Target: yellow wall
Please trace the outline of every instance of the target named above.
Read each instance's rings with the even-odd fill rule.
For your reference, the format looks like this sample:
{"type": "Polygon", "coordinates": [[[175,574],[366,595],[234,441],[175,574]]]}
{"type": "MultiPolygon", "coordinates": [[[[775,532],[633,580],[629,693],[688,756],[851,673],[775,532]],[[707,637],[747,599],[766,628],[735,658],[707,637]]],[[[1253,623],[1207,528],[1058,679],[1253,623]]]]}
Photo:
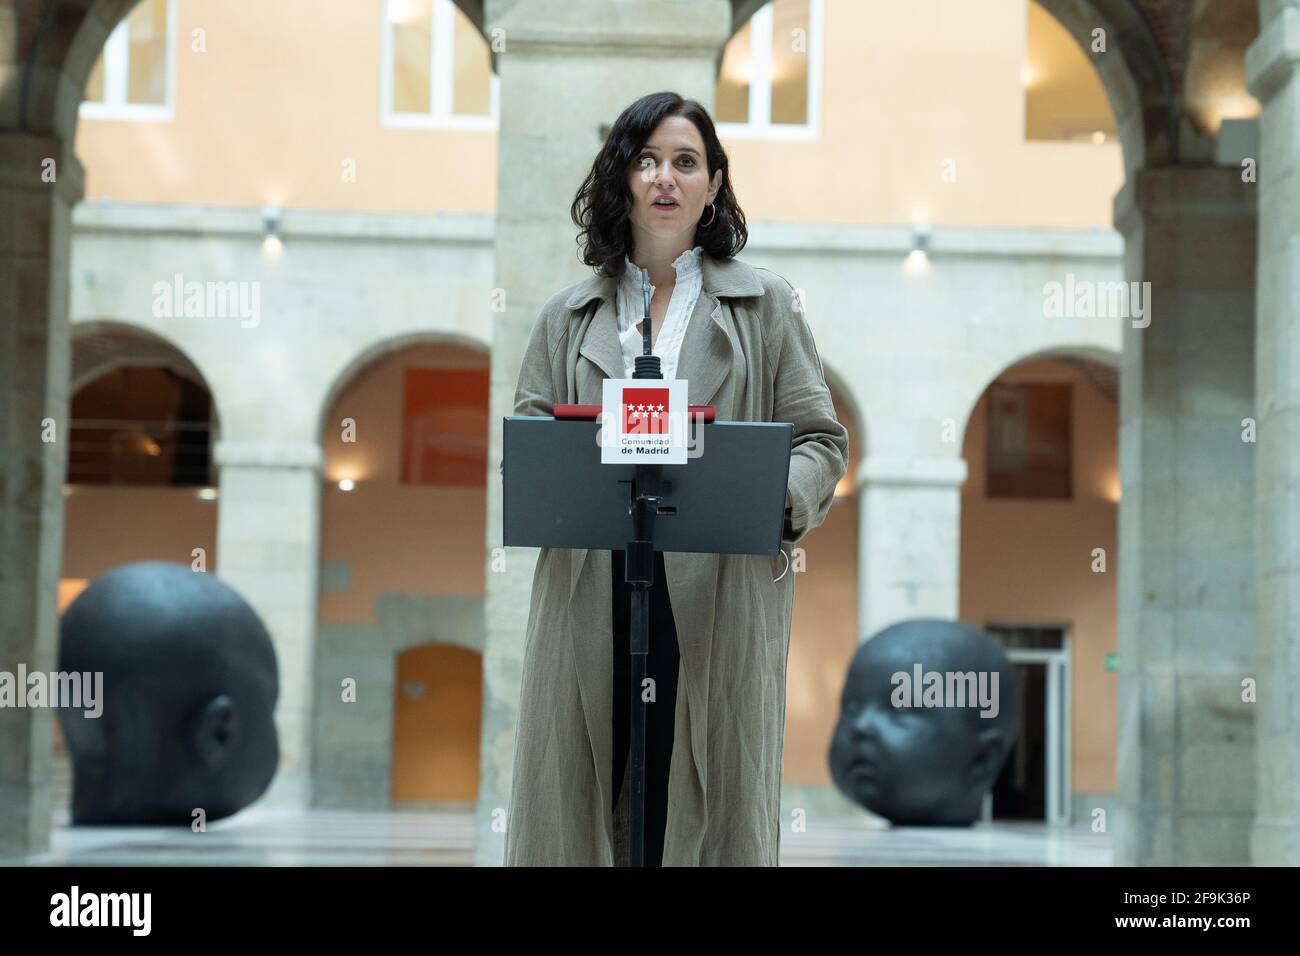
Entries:
{"type": "Polygon", "coordinates": [[[177,26],[175,120],[167,123],[80,120],[75,148],[87,171],[86,199],[249,206],[272,205],[317,208],[388,211],[484,211],[493,209],[496,180],[496,135],[484,132],[405,130],[380,125],[381,0],[329,1],[327,13],[319,0],[263,0],[233,3],[226,0],[180,0],[177,26]],[[191,52],[194,29],[206,30],[206,52],[191,52]],[[356,182],[345,182],[343,163],[355,160],[356,182]]]}
{"type": "Polygon", "coordinates": [[[738,141],[728,145],[735,164],[738,195],[751,218],[787,221],[929,223],[1000,226],[1107,227],[1112,223],[1111,202],[1124,180],[1119,145],[1026,142],[1024,135],[1025,96],[1022,79],[1028,11],[1024,0],[910,0],[905,6],[881,1],[826,0],[822,138],[809,142],[738,141]],[[944,162],[955,159],[955,182],[943,182],[944,162]]]}
{"type": "MultiPolygon", "coordinates": [[[[1027,29],[1027,0],[907,0],[825,0],[821,137],[810,141],[730,139],[737,194],[750,220],[1080,227],[1110,227],[1112,198],[1122,183],[1120,146],[1026,141],[1024,70],[1027,29]],[[955,182],[944,182],[944,162],[955,160],[955,182]]],[[[183,0],[179,4],[175,121],[161,123],[81,120],[76,148],[87,170],[87,199],[396,211],[494,211],[496,176],[496,133],[392,128],[380,124],[381,0],[334,2],[325,17],[314,0],[279,0],[234,4],[211,0],[183,0]],[[206,29],[207,52],[191,52],[191,32],[206,29]],[[357,182],[344,182],[343,161],[356,160],[357,182]]]]}
{"type": "Polygon", "coordinates": [[[1098,74],[1091,66],[1090,53],[1037,3],[1028,3],[1029,39],[1023,79],[1026,91],[1026,135],[1030,140],[1068,138],[1082,133],[1112,136],[1116,134],[1114,115],[1098,74]]]}
{"type": "Polygon", "coordinates": [[[1104,669],[1105,654],[1117,651],[1117,407],[1086,382],[1076,370],[1055,361],[1033,361],[1019,365],[999,378],[1000,382],[1072,382],[1073,464],[1073,500],[986,499],[983,494],[987,407],[987,392],[973,412],[963,442],[970,475],[962,491],[961,515],[960,618],[981,627],[991,622],[1066,624],[1070,626],[1072,689],[1072,790],[1107,794],[1115,790],[1117,674],[1104,669]],[[1106,549],[1106,574],[1091,571],[1094,548],[1106,549]]]}
{"type": "Polygon", "coordinates": [[[154,559],[191,565],[194,548],[204,548],[207,572],[217,572],[216,529],[218,502],[198,500],[195,488],[78,485],[65,499],[62,579],[88,581],[118,565],[154,559]]]}

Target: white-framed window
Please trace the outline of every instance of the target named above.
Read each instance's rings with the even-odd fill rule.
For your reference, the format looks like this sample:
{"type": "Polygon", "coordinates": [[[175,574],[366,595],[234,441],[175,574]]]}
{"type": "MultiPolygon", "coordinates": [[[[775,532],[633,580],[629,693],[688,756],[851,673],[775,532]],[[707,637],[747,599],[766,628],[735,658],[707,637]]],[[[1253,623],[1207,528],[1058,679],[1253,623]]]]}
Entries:
{"type": "Polygon", "coordinates": [[[821,75],[821,53],[823,30],[823,0],[772,0],[757,10],[726,46],[715,93],[715,115],[719,134],[730,137],[807,139],[820,137],[821,75]]]}
{"type": "Polygon", "coordinates": [[[381,58],[381,115],[384,123],[393,126],[494,130],[498,127],[499,79],[492,71],[489,46],[480,32],[452,0],[385,0],[381,58]]]}
{"type": "Polygon", "coordinates": [[[171,121],[174,117],[176,0],[141,0],[111,33],[89,76],[80,108],[80,115],[87,118],[150,121],[171,121]]]}

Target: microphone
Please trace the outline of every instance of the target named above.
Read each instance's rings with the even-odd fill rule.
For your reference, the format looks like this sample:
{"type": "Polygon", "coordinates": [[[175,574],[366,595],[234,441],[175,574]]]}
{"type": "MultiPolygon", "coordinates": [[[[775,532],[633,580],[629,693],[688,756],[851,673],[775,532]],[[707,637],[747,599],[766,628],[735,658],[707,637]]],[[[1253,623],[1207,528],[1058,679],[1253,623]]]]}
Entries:
{"type": "Polygon", "coordinates": [[[643,354],[635,358],[634,363],[635,370],[633,376],[634,380],[646,378],[662,379],[660,364],[660,357],[652,353],[652,345],[650,307],[651,295],[648,270],[640,269],[642,280],[642,285],[644,308],[643,331],[643,354]]]}

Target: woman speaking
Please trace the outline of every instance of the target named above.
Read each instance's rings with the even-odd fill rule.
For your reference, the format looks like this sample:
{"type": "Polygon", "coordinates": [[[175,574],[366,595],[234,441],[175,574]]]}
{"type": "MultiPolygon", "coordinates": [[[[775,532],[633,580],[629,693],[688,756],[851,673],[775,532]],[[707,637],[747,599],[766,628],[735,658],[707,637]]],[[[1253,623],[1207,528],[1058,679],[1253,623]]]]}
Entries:
{"type": "MultiPolygon", "coordinates": [[[[647,865],[776,865],[778,861],[786,673],[795,582],[789,567],[792,545],[825,519],[848,458],[848,434],[838,421],[800,298],[785,278],[734,259],[748,240],[745,219],[731,185],[728,160],[706,109],[669,91],[634,101],[617,118],[571,206],[582,258],[597,274],[562,289],[547,301],[531,331],[518,380],[514,414],[551,416],[554,403],[601,403],[604,378],[630,378],[643,347],[641,268],[649,272],[651,338],[665,378],[686,379],[690,404],[714,405],[718,420],[790,422],[794,424],[781,556],[658,553],[650,599],[650,651],[647,660],[645,859],[647,865]]],[[[506,865],[624,865],[628,835],[630,709],[628,638],[630,585],[624,583],[623,551],[542,549],[538,556],[528,617],[506,842],[506,865]]]]}

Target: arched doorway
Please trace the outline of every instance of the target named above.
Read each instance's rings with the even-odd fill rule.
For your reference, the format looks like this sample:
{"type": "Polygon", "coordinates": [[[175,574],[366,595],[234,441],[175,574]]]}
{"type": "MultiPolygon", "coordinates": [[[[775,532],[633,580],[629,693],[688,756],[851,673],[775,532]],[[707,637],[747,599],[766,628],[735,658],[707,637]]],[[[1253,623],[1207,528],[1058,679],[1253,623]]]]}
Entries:
{"type": "Polygon", "coordinates": [[[1005,368],[981,394],[967,421],[962,446],[968,472],[961,500],[960,617],[999,638],[1017,670],[1020,735],[985,807],[989,817],[1065,824],[1094,805],[1113,803],[1116,786],[1117,677],[1114,665],[1118,643],[1116,567],[1119,489],[1117,356],[1092,351],[1087,354],[1059,353],[1022,359],[1005,368]]]}
{"type": "Polygon", "coordinates": [[[426,336],[376,343],[344,370],[323,415],[321,443],[326,462],[321,507],[321,580],[314,739],[314,801],[317,806],[385,808],[398,804],[471,803],[477,794],[482,678],[487,452],[488,355],[482,348],[426,336]]]}
{"type": "MultiPolygon", "coordinates": [[[[203,376],[187,356],[162,338],[120,323],[96,322],[79,325],[73,335],[70,412],[66,450],[62,564],[57,605],[60,615],[92,579],[119,565],[153,559],[186,564],[197,570],[215,572],[219,488],[211,451],[221,429],[217,408],[203,376]]],[[[53,765],[51,803],[57,820],[67,813],[71,792],[71,767],[59,722],[53,724],[53,765]]]]}

